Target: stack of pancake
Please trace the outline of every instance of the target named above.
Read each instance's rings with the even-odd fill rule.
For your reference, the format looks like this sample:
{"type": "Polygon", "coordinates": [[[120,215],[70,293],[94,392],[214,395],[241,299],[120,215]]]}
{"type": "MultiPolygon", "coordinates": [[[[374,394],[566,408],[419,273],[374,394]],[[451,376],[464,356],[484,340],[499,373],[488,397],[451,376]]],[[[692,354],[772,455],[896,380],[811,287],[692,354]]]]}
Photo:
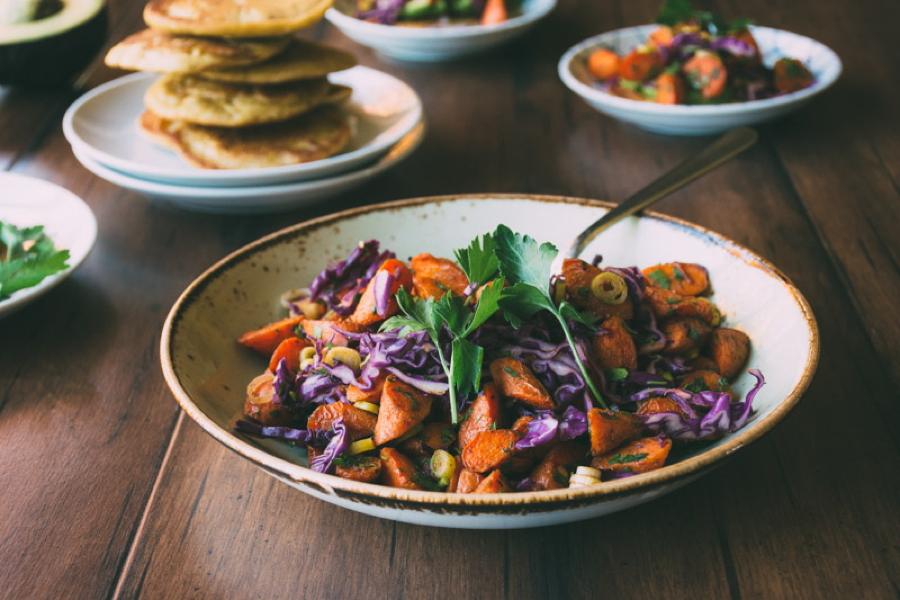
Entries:
{"type": "Polygon", "coordinates": [[[329,83],[327,75],[356,65],[354,57],[338,50],[293,38],[292,33],[319,20],[332,0],[151,0],[144,9],[144,18],[149,28],[130,36],[112,48],[106,57],[106,64],[116,68],[164,73],[145,93],[145,109],[139,120],[140,129],[155,141],[174,150],[193,166],[219,169],[272,167],[302,163],[325,158],[339,151],[350,137],[350,123],[339,105],[352,95],[349,87],[329,83]]]}

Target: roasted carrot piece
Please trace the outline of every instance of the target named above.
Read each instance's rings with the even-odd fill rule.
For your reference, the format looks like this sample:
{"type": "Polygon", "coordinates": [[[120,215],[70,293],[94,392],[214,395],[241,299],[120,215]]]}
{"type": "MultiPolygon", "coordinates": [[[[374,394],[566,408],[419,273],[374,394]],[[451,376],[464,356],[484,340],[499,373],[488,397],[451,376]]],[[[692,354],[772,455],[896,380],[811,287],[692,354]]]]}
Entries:
{"type": "Polygon", "coordinates": [[[319,340],[333,346],[339,346],[344,347],[348,345],[349,340],[341,331],[351,332],[355,333],[360,331],[364,328],[357,324],[347,320],[307,320],[302,323],[303,330],[307,337],[313,340],[319,340]]]}
{"type": "Polygon", "coordinates": [[[462,449],[479,433],[486,430],[502,428],[502,422],[503,414],[500,396],[496,385],[492,382],[486,382],[483,387],[481,394],[475,399],[460,424],[457,438],[459,448],[462,449]]]}
{"type": "Polygon", "coordinates": [[[637,369],[637,351],[633,339],[626,328],[623,319],[614,316],[606,319],[597,331],[592,342],[592,349],[600,367],[606,369],[614,369],[621,368],[632,370],[637,369]]]}
{"type": "Polygon", "coordinates": [[[706,99],[711,99],[717,97],[725,90],[728,74],[722,59],[716,53],[703,50],[699,50],[681,67],[688,81],[694,88],[699,90],[702,97],[706,99]]]}
{"type": "Polygon", "coordinates": [[[265,425],[275,426],[286,425],[291,421],[291,415],[276,398],[274,385],[274,375],[268,371],[253,379],[247,387],[247,394],[244,405],[243,414],[265,425]]]}
{"type": "Polygon", "coordinates": [[[456,432],[454,427],[450,423],[432,422],[425,425],[422,431],[404,440],[398,447],[410,456],[431,456],[435,450],[441,449],[446,450],[456,441],[456,432]]]}
{"type": "Polygon", "coordinates": [[[383,463],[379,458],[375,457],[364,456],[362,457],[352,457],[350,464],[335,467],[335,472],[338,476],[356,481],[367,483],[377,480],[381,474],[383,463]]]}
{"type": "Polygon", "coordinates": [[[416,483],[417,472],[414,463],[406,456],[396,449],[386,447],[380,449],[379,455],[383,463],[381,477],[382,483],[389,486],[414,490],[422,490],[423,488],[416,483]]]}
{"type": "Polygon", "coordinates": [[[507,19],[507,12],[504,0],[486,0],[480,21],[481,25],[489,25],[501,23],[507,19]]]}
{"type": "Polygon", "coordinates": [[[728,379],[732,378],[740,372],[747,360],[749,352],[750,341],[748,336],[743,331],[727,328],[718,328],[712,332],[709,342],[709,350],[711,357],[718,366],[718,372],[728,379]]]}
{"type": "Polygon", "coordinates": [[[643,269],[643,273],[647,279],[647,284],[674,292],[682,296],[694,296],[702,294],[709,289],[709,279],[708,272],[703,266],[693,263],[671,262],[656,265],[643,269]]]}
{"type": "Polygon", "coordinates": [[[478,484],[472,493],[508,493],[514,490],[500,471],[500,470],[494,470],[478,484]]]}
{"type": "Polygon", "coordinates": [[[773,67],[774,85],[779,92],[785,92],[789,93],[804,89],[812,85],[814,81],[814,77],[800,60],[788,58],[784,58],[777,60],[773,67]]]}
{"type": "Polygon", "coordinates": [[[715,371],[707,370],[698,370],[686,374],[679,378],[679,386],[695,392],[707,391],[731,393],[731,388],[728,382],[727,378],[715,371]]]}
{"type": "Polygon", "coordinates": [[[312,346],[312,342],[305,338],[292,337],[284,340],[280,343],[272,355],[269,364],[269,370],[274,372],[282,359],[286,359],[288,368],[293,372],[299,371],[300,361],[300,351],[304,348],[312,346]]]}
{"type": "Polygon", "coordinates": [[[480,473],[484,473],[505,463],[512,458],[516,443],[521,437],[521,433],[511,430],[488,430],[481,432],[471,440],[462,453],[462,460],[467,469],[480,473]]]}
{"type": "Polygon", "coordinates": [[[617,316],[625,320],[633,318],[633,304],[630,298],[625,300],[622,304],[615,305],[603,302],[592,293],[591,286],[595,277],[602,273],[601,269],[579,259],[564,259],[562,267],[562,273],[565,280],[567,291],[572,304],[579,308],[586,309],[598,316],[617,316]]]}
{"type": "Polygon", "coordinates": [[[673,105],[684,104],[685,98],[685,87],[681,78],[675,73],[661,73],[656,80],[656,94],[655,101],[660,104],[673,105]]]}
{"type": "Polygon", "coordinates": [[[371,436],[375,429],[377,416],[371,413],[355,407],[351,404],[344,402],[336,402],[319,406],[309,417],[307,426],[309,430],[330,430],[337,419],[342,419],[350,434],[353,439],[359,439],[371,436]]]}
{"type": "Polygon", "coordinates": [[[388,376],[383,389],[381,398],[380,409],[374,431],[374,441],[376,445],[380,445],[400,437],[427,417],[431,409],[432,400],[431,396],[423,393],[393,376],[388,376]]]}
{"type": "Polygon", "coordinates": [[[347,386],[346,393],[347,400],[352,403],[359,402],[369,402],[375,404],[379,404],[380,402],[386,375],[382,374],[376,378],[373,383],[373,389],[368,391],[363,390],[353,385],[347,386]]]}
{"type": "Polygon", "coordinates": [[[472,493],[484,478],[484,476],[480,474],[465,468],[463,468],[460,472],[455,491],[458,493],[472,493]]]}
{"type": "Polygon", "coordinates": [[[583,445],[576,442],[568,441],[558,443],[550,449],[541,461],[532,471],[530,477],[534,482],[534,490],[542,490],[557,489],[568,487],[569,476],[577,465],[586,463],[588,459],[588,449],[583,445]]]}
{"type": "Polygon", "coordinates": [[[595,456],[602,455],[640,436],[644,428],[638,419],[629,413],[617,412],[595,408],[588,412],[588,425],[591,447],[591,453],[595,456]]]}
{"type": "Polygon", "coordinates": [[[410,261],[410,268],[412,272],[413,286],[418,296],[424,298],[432,297],[438,300],[450,290],[458,295],[462,295],[469,283],[468,279],[463,271],[451,260],[435,257],[427,252],[414,256],[410,261]]]}
{"type": "Polygon", "coordinates": [[[237,342],[267,357],[271,356],[281,342],[286,339],[297,336],[296,330],[297,326],[303,324],[305,320],[304,316],[300,315],[287,318],[270,324],[259,329],[246,332],[238,338],[237,342]]]}
{"type": "Polygon", "coordinates": [[[619,73],[621,78],[625,80],[638,82],[647,80],[656,76],[661,70],[663,63],[660,53],[654,48],[647,46],[641,46],[634,49],[621,60],[619,73]]]}
{"type": "Polygon", "coordinates": [[[534,408],[543,409],[553,409],[555,404],[545,387],[537,379],[528,366],[520,360],[510,357],[494,359],[490,366],[490,369],[494,382],[506,397],[515,399],[534,408]]]}
{"type": "Polygon", "coordinates": [[[693,317],[674,317],[667,320],[659,326],[666,339],[666,343],[661,352],[666,355],[675,356],[683,356],[696,355],[707,343],[713,330],[711,326],[699,318],[693,317]]]}
{"type": "Polygon", "coordinates": [[[663,25],[655,29],[648,37],[648,42],[655,46],[661,46],[666,47],[671,45],[674,40],[674,33],[671,27],[663,25]]]}
{"type": "Polygon", "coordinates": [[[641,415],[658,413],[663,412],[677,412],[685,414],[678,403],[670,398],[662,396],[653,396],[640,403],[640,405],[636,413],[641,415]]]}
{"type": "Polygon", "coordinates": [[[611,452],[593,459],[592,466],[602,471],[618,473],[642,473],[663,467],[672,447],[672,441],[667,438],[648,437],[636,440],[611,452]]]}
{"type": "Polygon", "coordinates": [[[412,275],[408,267],[402,262],[396,259],[387,259],[379,268],[375,276],[370,280],[357,305],[348,321],[363,326],[367,326],[383,320],[397,312],[398,306],[394,297],[398,290],[402,287],[408,291],[412,289],[412,275]],[[375,287],[381,272],[387,272],[394,276],[389,292],[389,301],[384,314],[379,313],[377,308],[375,287]]]}
{"type": "Polygon", "coordinates": [[[592,75],[601,81],[609,79],[619,74],[621,57],[615,52],[606,48],[598,48],[589,55],[587,62],[587,66],[592,75]]]}
{"type": "Polygon", "coordinates": [[[696,317],[713,326],[717,326],[721,319],[721,314],[716,306],[706,298],[693,296],[683,296],[672,291],[652,286],[646,286],[646,299],[657,318],[661,319],[668,317],[696,317]]]}
{"type": "Polygon", "coordinates": [[[511,427],[511,429],[518,432],[524,436],[528,430],[528,426],[530,422],[534,421],[535,417],[530,415],[523,415],[516,420],[511,427]]]}

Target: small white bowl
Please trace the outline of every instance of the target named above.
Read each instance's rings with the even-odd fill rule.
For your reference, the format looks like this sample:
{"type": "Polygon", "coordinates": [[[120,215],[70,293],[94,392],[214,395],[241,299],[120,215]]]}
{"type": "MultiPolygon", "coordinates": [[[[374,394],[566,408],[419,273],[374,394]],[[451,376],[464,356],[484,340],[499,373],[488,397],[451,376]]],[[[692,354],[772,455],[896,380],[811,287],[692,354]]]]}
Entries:
{"type": "MultiPolygon", "coordinates": [[[[682,459],[651,472],[593,486],[534,492],[490,494],[456,494],[402,489],[349,480],[307,469],[306,452],[278,440],[260,439],[233,431],[233,419],[241,414],[247,383],[264,369],[267,361],[235,343],[241,333],[284,316],[278,300],[283,291],[312,280],[329,261],[343,259],[360,240],[379,238],[384,246],[403,258],[425,251],[444,257],[500,224],[563,248],[583,227],[603,214],[612,205],[572,198],[500,194],[423,198],[364,207],[326,216],[273,233],[229,255],[206,271],[185,290],[170,312],[162,331],[160,355],[166,381],[185,412],[216,440],[285,483],[325,501],[374,516],[425,525],[479,529],[531,527],[571,522],[607,514],[656,498],[694,480],[770,430],[793,408],[810,382],[817,363],[819,344],[816,322],[805,299],[777,268],[740,245],[698,226],[654,213],[629,218],[611,227],[589,245],[583,256],[602,254],[607,265],[644,267],[672,260],[701,263],[709,269],[715,300],[730,326],[744,330],[753,341],[748,365],[760,369],[768,381],[754,401],[754,412],[745,427],[714,442],[688,447],[682,459]]],[[[752,377],[745,373],[733,383],[735,391],[744,396],[752,386],[752,377]]]]}
{"type": "Polygon", "coordinates": [[[8,314],[22,307],[50,290],[71,274],[87,257],[97,238],[97,222],[91,210],[81,199],[71,192],[52,183],[31,177],[12,173],[0,173],[0,220],[21,228],[42,225],[56,248],[69,250],[68,268],[45,279],[36,285],[16,292],[0,302],[0,316],[8,314]]]}
{"type": "Polygon", "coordinates": [[[436,62],[454,59],[480,52],[505,42],[523,33],[532,27],[555,7],[557,0],[525,0],[520,14],[496,25],[402,26],[386,25],[364,21],[353,16],[356,11],[354,0],[336,0],[334,7],[326,12],[325,17],[346,35],[358,43],[371,47],[386,56],[402,60],[420,62],[436,62]]]}
{"type": "Polygon", "coordinates": [[[595,87],[596,79],[587,71],[586,60],[595,49],[603,47],[625,54],[637,45],[645,43],[649,34],[658,25],[645,25],[612,31],[587,39],[568,50],[559,61],[558,70],[562,82],[600,112],[643,129],[661,133],[679,135],[709,135],[723,132],[738,126],[756,124],[777,118],[802,106],[833,84],[841,73],[842,65],[837,55],[828,47],[807,37],[781,30],[765,27],[751,27],[751,31],[758,44],[765,64],[771,66],[778,58],[789,57],[803,61],[815,77],[815,83],[809,88],[782,96],[761,100],[718,105],[665,105],[617,97],[595,87]]]}

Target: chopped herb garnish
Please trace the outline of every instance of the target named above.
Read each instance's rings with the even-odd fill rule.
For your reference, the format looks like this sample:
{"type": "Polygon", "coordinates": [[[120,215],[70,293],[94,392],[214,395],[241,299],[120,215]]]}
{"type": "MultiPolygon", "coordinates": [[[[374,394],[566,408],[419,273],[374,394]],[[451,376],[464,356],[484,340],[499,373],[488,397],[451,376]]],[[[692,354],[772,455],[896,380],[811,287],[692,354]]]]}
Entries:
{"type": "Polygon", "coordinates": [[[521,374],[520,374],[510,367],[508,366],[504,366],[504,371],[510,375],[515,378],[522,378],[521,374]]]}
{"type": "Polygon", "coordinates": [[[68,250],[56,250],[52,241],[43,231],[43,226],[22,228],[0,221],[0,299],[6,298],[17,291],[37,285],[47,277],[64,270],[68,267],[67,261],[70,257],[68,250]]]}
{"type": "Polygon", "coordinates": [[[670,282],[668,278],[664,272],[660,269],[654,269],[646,275],[651,279],[661,288],[666,290],[670,290],[670,282]]]}
{"type": "Polygon", "coordinates": [[[617,454],[610,458],[607,462],[609,465],[622,464],[637,462],[647,457],[649,453],[641,453],[639,454],[617,454]]]}

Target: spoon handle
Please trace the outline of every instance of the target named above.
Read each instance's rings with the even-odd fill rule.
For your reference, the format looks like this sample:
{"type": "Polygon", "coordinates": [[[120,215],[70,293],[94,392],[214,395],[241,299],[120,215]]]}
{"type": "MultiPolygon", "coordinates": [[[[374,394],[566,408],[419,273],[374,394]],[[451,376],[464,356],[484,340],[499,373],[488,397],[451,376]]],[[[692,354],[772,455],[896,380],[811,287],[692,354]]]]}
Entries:
{"type": "Polygon", "coordinates": [[[627,216],[638,212],[722,164],[754,144],[758,137],[757,132],[751,128],[741,127],[728,132],[702,151],[666,173],[622,202],[579,234],[569,247],[566,256],[570,258],[577,258],[587,245],[601,232],[627,216]]]}

